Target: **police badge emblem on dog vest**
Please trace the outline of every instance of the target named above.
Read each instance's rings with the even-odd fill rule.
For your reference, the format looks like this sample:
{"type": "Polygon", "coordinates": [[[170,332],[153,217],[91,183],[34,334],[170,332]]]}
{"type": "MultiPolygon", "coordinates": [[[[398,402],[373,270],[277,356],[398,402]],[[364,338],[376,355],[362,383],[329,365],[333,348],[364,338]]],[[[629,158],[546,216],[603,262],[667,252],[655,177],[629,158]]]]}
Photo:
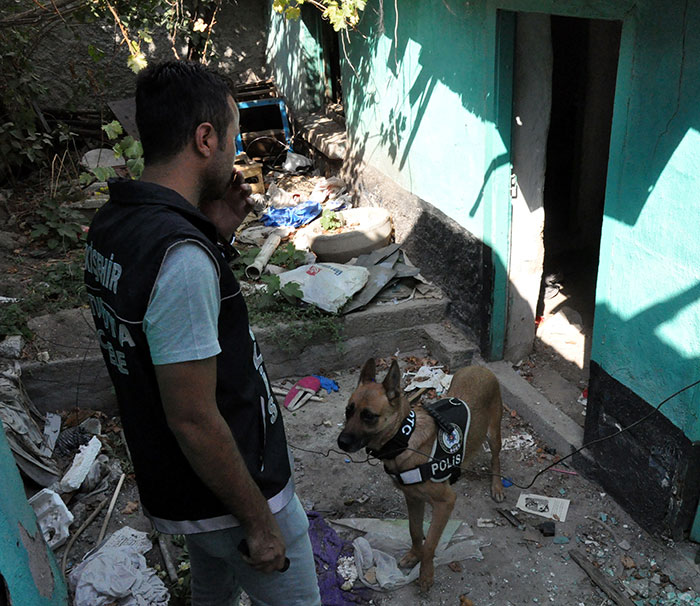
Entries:
{"type": "Polygon", "coordinates": [[[441,482],[449,479],[452,484],[458,478],[461,471],[460,466],[465,459],[466,441],[470,424],[470,411],[466,403],[457,398],[446,398],[429,405],[424,406],[425,410],[432,416],[437,425],[437,436],[433,443],[429,461],[413,469],[396,474],[391,474],[400,484],[407,485],[428,481],[441,482]]]}

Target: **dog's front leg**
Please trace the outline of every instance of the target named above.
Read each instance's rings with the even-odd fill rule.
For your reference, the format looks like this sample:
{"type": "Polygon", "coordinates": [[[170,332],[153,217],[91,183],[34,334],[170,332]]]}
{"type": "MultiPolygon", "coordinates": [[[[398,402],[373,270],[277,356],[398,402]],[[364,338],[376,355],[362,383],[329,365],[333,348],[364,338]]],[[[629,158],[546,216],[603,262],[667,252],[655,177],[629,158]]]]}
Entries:
{"type": "Polygon", "coordinates": [[[448,484],[443,484],[439,486],[443,489],[440,494],[431,498],[432,516],[428,534],[423,547],[418,585],[422,591],[426,591],[433,585],[434,579],[434,562],[433,562],[435,551],[438,544],[455,505],[456,497],[454,490],[448,484]]]}
{"type": "Polygon", "coordinates": [[[405,494],[408,512],[409,526],[412,544],[411,548],[403,557],[399,562],[399,566],[412,568],[415,564],[421,560],[424,539],[423,528],[425,501],[422,499],[410,496],[405,494]]]}

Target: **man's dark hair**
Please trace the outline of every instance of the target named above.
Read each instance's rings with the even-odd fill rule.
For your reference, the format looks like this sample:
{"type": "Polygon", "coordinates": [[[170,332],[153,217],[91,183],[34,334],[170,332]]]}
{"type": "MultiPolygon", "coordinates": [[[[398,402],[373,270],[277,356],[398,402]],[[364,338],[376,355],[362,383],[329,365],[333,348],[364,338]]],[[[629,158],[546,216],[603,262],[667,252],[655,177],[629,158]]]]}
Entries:
{"type": "Polygon", "coordinates": [[[227,99],[234,94],[224,78],[200,64],[186,61],[169,61],[151,65],[138,74],[136,89],[136,121],[144,152],[144,162],[151,164],[168,160],[182,150],[192,138],[198,125],[204,122],[210,122],[220,138],[224,136],[233,115],[227,99]]]}

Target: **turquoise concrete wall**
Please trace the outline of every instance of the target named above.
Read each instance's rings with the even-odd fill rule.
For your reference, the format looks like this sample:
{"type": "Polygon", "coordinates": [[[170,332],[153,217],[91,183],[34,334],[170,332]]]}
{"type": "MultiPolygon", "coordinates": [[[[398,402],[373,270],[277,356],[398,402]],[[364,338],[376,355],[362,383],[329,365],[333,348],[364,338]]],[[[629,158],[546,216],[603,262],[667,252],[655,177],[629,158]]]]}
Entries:
{"type": "Polygon", "coordinates": [[[319,28],[320,24],[319,18],[309,6],[300,19],[292,21],[288,21],[280,15],[271,10],[270,26],[268,32],[266,56],[270,73],[288,104],[295,112],[313,112],[322,108],[324,100],[325,82],[325,68],[319,28]]]}
{"type": "MultiPolygon", "coordinates": [[[[602,237],[592,356],[608,373],[653,405],[700,377],[700,206],[696,192],[700,186],[700,28],[700,14],[698,2],[666,2],[662,12],[652,7],[625,21],[620,62],[602,237]]],[[[661,411],[693,441],[700,441],[700,390],[695,388],[665,404],[661,411]]]]}
{"type": "MultiPolygon", "coordinates": [[[[697,102],[700,83],[700,3],[680,0],[665,3],[663,12],[654,3],[569,1],[449,2],[406,0],[399,2],[398,44],[394,43],[395,16],[392,3],[383,2],[383,29],[377,2],[369,4],[361,27],[363,36],[353,35],[344,72],[348,128],[354,150],[366,161],[411,192],[427,200],[493,249],[496,271],[507,266],[509,201],[504,186],[509,175],[509,131],[499,122],[496,27],[498,10],[543,12],[578,17],[622,20],[623,28],[610,155],[609,180],[602,237],[593,357],[608,373],[653,405],[700,376],[700,237],[700,208],[695,193],[700,185],[700,141],[697,102]]],[[[700,390],[696,389],[666,404],[662,410],[691,440],[700,440],[700,390]]]]}
{"type": "Polygon", "coordinates": [[[67,594],[65,584],[51,552],[45,543],[38,527],[34,513],[26,498],[21,478],[17,469],[1,424],[0,425],[0,477],[2,481],[0,492],[0,573],[5,578],[12,605],[53,606],[63,606],[67,604],[67,594]],[[31,545],[25,546],[22,537],[22,527],[30,539],[31,545]]]}
{"type": "MultiPolygon", "coordinates": [[[[503,89],[504,58],[499,56],[498,10],[548,13],[577,17],[619,20],[623,23],[601,248],[592,357],[607,373],[653,405],[700,376],[700,204],[697,200],[700,183],[700,0],[668,0],[660,11],[658,3],[646,0],[479,0],[467,3],[454,0],[398,0],[398,26],[393,2],[369,0],[358,33],[351,33],[343,65],[343,90],[352,151],[406,189],[434,205],[491,248],[496,276],[494,285],[493,350],[497,352],[503,330],[509,251],[510,118],[503,89]]],[[[693,441],[700,440],[700,389],[695,388],[666,404],[661,411],[693,441]]],[[[272,19],[270,55],[279,58],[282,34],[305,38],[303,23],[281,25],[279,18],[272,19]]],[[[287,77],[298,68],[294,58],[287,58],[287,77]]]]}

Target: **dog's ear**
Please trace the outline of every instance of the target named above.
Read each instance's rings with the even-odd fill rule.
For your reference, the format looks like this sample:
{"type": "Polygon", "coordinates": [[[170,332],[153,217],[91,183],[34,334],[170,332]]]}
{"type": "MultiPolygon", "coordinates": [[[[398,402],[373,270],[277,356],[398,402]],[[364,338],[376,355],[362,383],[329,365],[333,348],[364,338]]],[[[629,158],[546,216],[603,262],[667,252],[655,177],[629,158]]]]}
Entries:
{"type": "Polygon", "coordinates": [[[401,384],[401,373],[397,361],[393,360],[389,370],[382,384],[386,393],[387,398],[391,403],[398,398],[400,394],[401,384]]]}
{"type": "Polygon", "coordinates": [[[361,371],[358,385],[359,385],[375,381],[376,373],[376,367],[374,358],[369,358],[365,363],[361,371]]]}

